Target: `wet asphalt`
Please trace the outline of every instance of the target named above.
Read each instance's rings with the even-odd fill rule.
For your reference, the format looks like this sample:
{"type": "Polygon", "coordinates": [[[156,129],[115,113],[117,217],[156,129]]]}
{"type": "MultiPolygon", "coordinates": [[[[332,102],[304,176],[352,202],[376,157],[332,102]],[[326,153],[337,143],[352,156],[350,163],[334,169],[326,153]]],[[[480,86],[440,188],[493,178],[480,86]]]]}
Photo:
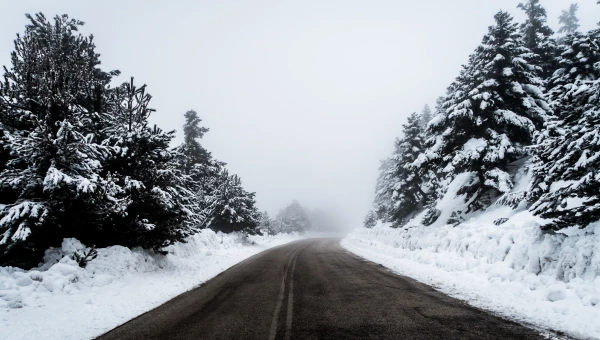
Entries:
{"type": "Polygon", "coordinates": [[[409,278],[397,275],[383,267],[356,256],[341,248],[337,239],[309,239],[270,249],[247,259],[205,283],[200,287],[185,293],[97,338],[102,340],[121,339],[543,339],[540,332],[480,310],[436,291],[432,288],[409,278]]]}

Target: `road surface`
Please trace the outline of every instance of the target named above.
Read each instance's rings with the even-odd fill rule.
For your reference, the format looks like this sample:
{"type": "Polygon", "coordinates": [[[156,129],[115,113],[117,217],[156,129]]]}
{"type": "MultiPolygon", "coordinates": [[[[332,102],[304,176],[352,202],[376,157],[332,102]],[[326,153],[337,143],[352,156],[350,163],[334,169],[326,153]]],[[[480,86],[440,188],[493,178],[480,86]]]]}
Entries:
{"type": "Polygon", "coordinates": [[[396,275],[383,267],[356,256],[341,248],[336,239],[310,239],[296,242],[268,250],[252,257],[227,270],[198,288],[183,294],[147,313],[101,336],[101,340],[122,339],[343,339],[541,339],[539,332],[489,314],[438,292],[427,286],[409,278],[396,275]]]}

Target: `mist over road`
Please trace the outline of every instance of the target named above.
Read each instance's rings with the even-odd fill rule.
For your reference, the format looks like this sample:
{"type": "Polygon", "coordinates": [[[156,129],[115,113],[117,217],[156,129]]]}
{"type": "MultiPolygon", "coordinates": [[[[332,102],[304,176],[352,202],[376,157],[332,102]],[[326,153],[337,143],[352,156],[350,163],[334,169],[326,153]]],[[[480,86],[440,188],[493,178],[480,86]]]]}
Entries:
{"type": "Polygon", "coordinates": [[[101,336],[100,340],[119,339],[356,339],[536,339],[543,338],[535,331],[479,310],[447,296],[409,278],[399,276],[380,266],[355,256],[340,247],[337,239],[309,239],[274,248],[254,256],[227,270],[198,288],[183,294],[155,309],[101,336]]]}

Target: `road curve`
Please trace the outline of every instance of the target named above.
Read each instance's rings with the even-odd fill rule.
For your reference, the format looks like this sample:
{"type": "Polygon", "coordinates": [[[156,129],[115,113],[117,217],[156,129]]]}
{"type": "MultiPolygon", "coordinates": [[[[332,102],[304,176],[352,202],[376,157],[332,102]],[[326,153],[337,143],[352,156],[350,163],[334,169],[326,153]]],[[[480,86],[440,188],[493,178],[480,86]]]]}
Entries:
{"type": "Polygon", "coordinates": [[[341,248],[337,239],[310,239],[296,242],[271,249],[256,255],[227,270],[198,288],[185,293],[149,312],[97,338],[103,340],[122,339],[340,339],[542,339],[538,332],[479,310],[440,293],[427,286],[409,278],[396,275],[383,267],[358,257],[341,248]]]}

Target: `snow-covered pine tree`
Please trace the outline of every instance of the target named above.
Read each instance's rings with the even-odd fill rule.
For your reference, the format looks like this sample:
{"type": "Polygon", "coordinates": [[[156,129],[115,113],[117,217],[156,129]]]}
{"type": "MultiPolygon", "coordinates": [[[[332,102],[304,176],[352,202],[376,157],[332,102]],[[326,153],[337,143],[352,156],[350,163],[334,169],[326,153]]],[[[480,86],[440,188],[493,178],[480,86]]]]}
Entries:
{"type": "Polygon", "coordinates": [[[275,219],[276,228],[281,232],[285,233],[298,232],[302,233],[307,231],[312,228],[312,224],[305,209],[295,200],[287,206],[281,209],[278,213],[275,219]]]}
{"type": "Polygon", "coordinates": [[[189,187],[190,178],[179,169],[176,152],[169,149],[169,145],[174,136],[174,131],[165,132],[155,126],[150,129],[148,119],[153,110],[149,106],[151,97],[146,91],[146,86],[136,87],[132,78],[130,82],[122,84],[116,91],[117,108],[110,117],[109,128],[105,131],[109,137],[105,144],[112,151],[103,168],[104,175],[110,183],[112,201],[117,202],[118,206],[103,221],[104,226],[102,231],[96,235],[97,245],[119,244],[130,247],[139,246],[161,252],[161,248],[181,240],[195,232],[199,225],[194,219],[200,217],[193,213],[198,211],[196,195],[189,187]]]}
{"type": "Polygon", "coordinates": [[[533,162],[534,179],[530,190],[531,198],[535,201],[531,208],[534,213],[554,221],[542,227],[547,230],[556,230],[571,226],[583,227],[600,219],[600,175],[598,171],[600,163],[600,52],[598,41],[600,30],[596,30],[586,34],[576,33],[566,37],[558,62],[560,67],[555,73],[550,83],[553,87],[548,95],[550,103],[558,115],[540,136],[533,162]]]}
{"type": "Polygon", "coordinates": [[[210,153],[198,142],[209,129],[204,127],[200,126],[201,120],[196,111],[190,110],[185,113],[185,121],[183,129],[184,135],[184,142],[178,147],[175,150],[180,171],[189,177],[190,181],[186,187],[196,195],[196,205],[197,211],[194,211],[196,227],[202,228],[206,227],[212,217],[212,211],[210,211],[210,200],[212,193],[216,188],[216,183],[222,167],[221,163],[215,161],[210,153]]]}
{"type": "Polygon", "coordinates": [[[427,128],[427,125],[432,118],[432,113],[430,108],[429,105],[425,105],[422,111],[421,116],[421,127],[423,131],[427,128]]]}
{"type": "MultiPolygon", "coordinates": [[[[0,174],[6,169],[10,160],[15,158],[11,156],[10,147],[11,144],[10,139],[11,134],[8,129],[11,124],[10,113],[12,111],[5,101],[5,97],[0,97],[0,174]]],[[[0,205],[12,204],[18,199],[18,189],[11,186],[4,185],[0,185],[0,205]]]]}
{"type": "Polygon", "coordinates": [[[226,169],[223,169],[219,177],[218,186],[210,199],[210,205],[209,209],[212,213],[212,218],[208,225],[213,230],[227,233],[239,231],[243,231],[253,234],[259,232],[260,214],[256,207],[255,197],[255,193],[247,192],[242,186],[241,179],[236,175],[230,175],[226,169]]]}
{"type": "Polygon", "coordinates": [[[383,161],[380,167],[380,173],[377,183],[373,211],[369,213],[366,222],[373,226],[376,220],[391,223],[394,227],[399,227],[405,224],[412,214],[423,208],[429,198],[427,193],[423,190],[422,170],[414,164],[423,151],[423,116],[413,112],[408,118],[407,123],[403,125],[403,138],[396,138],[394,151],[391,157],[383,161]]]}
{"type": "Polygon", "coordinates": [[[392,166],[394,179],[393,182],[391,201],[387,219],[387,222],[391,222],[395,227],[402,227],[412,216],[412,215],[420,210],[427,204],[428,196],[422,189],[423,181],[419,173],[419,168],[415,166],[415,162],[419,156],[423,151],[423,141],[422,116],[416,113],[412,113],[408,118],[407,123],[403,125],[403,137],[396,142],[396,147],[392,159],[392,166]]]}
{"type": "MultiPolygon", "coordinates": [[[[203,147],[201,145],[199,141],[209,129],[205,127],[200,126],[201,120],[196,111],[190,110],[185,113],[185,122],[183,127],[184,137],[184,143],[178,148],[178,152],[182,154],[182,171],[187,175],[194,176],[197,169],[198,165],[207,165],[211,159],[210,153],[203,147]]],[[[202,173],[197,175],[202,176],[202,173]]]]}
{"type": "Polygon", "coordinates": [[[520,25],[520,31],[525,47],[535,54],[530,62],[535,65],[541,67],[540,76],[545,80],[551,76],[556,68],[555,62],[556,46],[556,42],[552,39],[553,31],[547,24],[547,16],[545,8],[540,5],[540,0],[527,0],[525,3],[521,3],[517,6],[524,11],[527,16],[526,21],[520,25]]]}
{"type": "Polygon", "coordinates": [[[512,179],[507,170],[508,164],[526,155],[525,147],[531,144],[536,128],[540,128],[550,110],[539,87],[544,84],[537,74],[539,69],[529,64],[532,54],[523,44],[518,29],[511,16],[505,12],[500,12],[495,15],[495,25],[490,27],[482,42],[482,46],[478,47],[459,76],[449,88],[444,111],[436,116],[429,124],[428,150],[420,161],[422,167],[430,169],[444,177],[446,181],[452,181],[458,174],[468,173],[471,178],[460,187],[459,194],[467,194],[469,198],[467,212],[485,208],[500,193],[508,192],[513,186],[512,179]]]}
{"type": "Polygon", "coordinates": [[[372,210],[370,210],[365,217],[364,223],[364,227],[367,228],[373,228],[376,226],[377,222],[377,217],[376,213],[372,210]]]}
{"type": "Polygon", "coordinates": [[[107,184],[100,175],[102,161],[107,155],[107,148],[102,145],[95,122],[103,109],[104,99],[111,77],[119,72],[104,72],[99,67],[100,62],[91,36],[86,37],[76,32],[83,22],[72,19],[65,15],[56,17],[50,22],[41,13],[34,16],[26,15],[30,22],[22,36],[18,34],[11,57],[12,68],[5,70],[4,81],[0,86],[0,110],[3,134],[2,148],[11,152],[0,173],[0,184],[3,193],[10,192],[11,196],[0,211],[0,263],[28,267],[36,265],[48,247],[59,245],[64,237],[76,237],[87,230],[99,227],[99,217],[104,216],[113,205],[106,197],[107,184]]]}
{"type": "Polygon", "coordinates": [[[260,220],[259,225],[261,232],[271,235],[276,235],[279,231],[277,229],[273,219],[270,217],[267,211],[263,211],[265,212],[260,213],[260,220]]]}
{"type": "Polygon", "coordinates": [[[559,28],[558,33],[564,34],[566,35],[573,34],[577,32],[579,27],[579,20],[576,13],[580,6],[576,3],[574,3],[569,6],[568,10],[563,10],[559,18],[559,22],[562,26],[559,28]]]}
{"type": "Polygon", "coordinates": [[[432,119],[437,115],[442,112],[445,111],[444,104],[446,100],[446,97],[444,96],[439,96],[436,100],[436,104],[434,113],[432,117],[432,119]]]}
{"type": "MultiPolygon", "coordinates": [[[[379,171],[379,175],[376,183],[375,194],[373,205],[373,213],[378,221],[387,222],[389,219],[389,212],[391,211],[392,197],[394,193],[394,189],[396,185],[397,179],[395,175],[395,167],[392,158],[388,158],[380,162],[379,171]]],[[[395,146],[400,142],[396,139],[395,146]]]]}

